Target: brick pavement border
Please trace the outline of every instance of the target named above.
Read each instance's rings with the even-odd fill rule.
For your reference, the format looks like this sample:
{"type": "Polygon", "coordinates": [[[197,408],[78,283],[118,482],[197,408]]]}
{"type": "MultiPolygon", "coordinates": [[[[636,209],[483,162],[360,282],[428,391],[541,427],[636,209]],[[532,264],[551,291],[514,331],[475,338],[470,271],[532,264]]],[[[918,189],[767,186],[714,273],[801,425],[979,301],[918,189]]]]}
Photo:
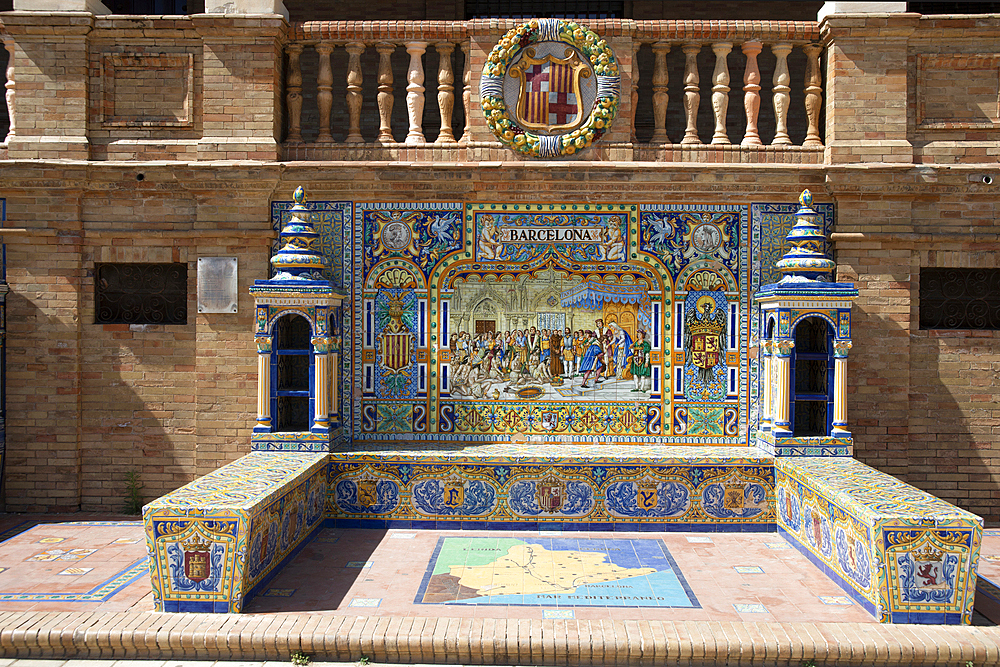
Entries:
{"type": "Polygon", "coordinates": [[[796,623],[500,619],[429,617],[357,617],[309,614],[226,615],[141,612],[71,612],[0,612],[0,657],[9,658],[168,659],[287,661],[291,652],[300,651],[322,661],[359,661],[363,655],[376,662],[550,665],[790,665],[950,665],[1000,665],[1000,628],[959,626],[901,626],[846,623],[796,623]]]}

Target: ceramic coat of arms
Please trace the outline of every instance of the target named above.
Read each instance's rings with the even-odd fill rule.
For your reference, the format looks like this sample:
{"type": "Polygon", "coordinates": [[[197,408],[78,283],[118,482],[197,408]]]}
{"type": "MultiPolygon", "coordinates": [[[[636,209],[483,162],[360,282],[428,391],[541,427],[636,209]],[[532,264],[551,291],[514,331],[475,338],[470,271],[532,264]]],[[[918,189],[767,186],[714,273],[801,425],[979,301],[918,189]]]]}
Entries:
{"type": "Polygon", "coordinates": [[[534,19],[508,32],[488,56],[480,86],[482,108],[489,128],[507,146],[524,155],[546,158],[569,156],[585,149],[602,136],[617,114],[620,96],[620,75],[615,55],[606,42],[591,30],[574,22],[555,19],[534,19]]]}

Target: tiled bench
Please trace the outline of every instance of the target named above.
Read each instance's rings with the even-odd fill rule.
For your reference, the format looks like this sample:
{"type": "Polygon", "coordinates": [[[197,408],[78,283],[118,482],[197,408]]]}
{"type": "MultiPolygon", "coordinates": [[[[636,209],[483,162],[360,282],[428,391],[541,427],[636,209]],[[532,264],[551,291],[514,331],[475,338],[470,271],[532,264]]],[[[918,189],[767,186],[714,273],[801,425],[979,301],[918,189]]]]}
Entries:
{"type": "Polygon", "coordinates": [[[240,612],[246,603],[311,536],[323,523],[326,492],[327,453],[267,453],[253,452],[143,507],[143,518],[151,560],[152,583],[155,606],[160,611],[240,612]]]}
{"type": "Polygon", "coordinates": [[[971,622],[979,551],[982,538],[982,519],[855,460],[829,457],[825,458],[783,458],[774,460],[778,530],[858,602],[883,622],[953,624],[971,622]]]}

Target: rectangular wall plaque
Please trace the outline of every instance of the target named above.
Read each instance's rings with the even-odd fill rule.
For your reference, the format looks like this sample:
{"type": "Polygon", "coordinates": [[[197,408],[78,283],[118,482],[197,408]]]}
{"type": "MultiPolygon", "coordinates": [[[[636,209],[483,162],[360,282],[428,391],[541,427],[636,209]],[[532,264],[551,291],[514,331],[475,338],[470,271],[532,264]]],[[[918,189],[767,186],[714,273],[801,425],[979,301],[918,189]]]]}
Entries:
{"type": "Polygon", "coordinates": [[[236,257],[203,257],[198,259],[197,279],[198,299],[198,313],[236,313],[238,309],[238,297],[237,293],[238,277],[238,262],[236,257]]]}

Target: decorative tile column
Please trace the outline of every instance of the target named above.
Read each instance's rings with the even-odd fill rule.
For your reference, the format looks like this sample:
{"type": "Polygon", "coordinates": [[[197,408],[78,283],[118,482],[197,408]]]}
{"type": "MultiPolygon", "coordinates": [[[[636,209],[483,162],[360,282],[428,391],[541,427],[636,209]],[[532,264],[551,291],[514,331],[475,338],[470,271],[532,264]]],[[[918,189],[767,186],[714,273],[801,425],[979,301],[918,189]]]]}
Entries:
{"type": "Polygon", "coordinates": [[[846,400],[847,378],[847,357],[852,344],[851,340],[836,340],[834,344],[834,400],[833,433],[850,435],[847,429],[847,413],[846,400]]]}
{"type": "MultiPolygon", "coordinates": [[[[330,418],[338,391],[332,386],[330,369],[335,340],[330,329],[330,317],[345,297],[324,278],[325,261],[320,250],[320,236],[311,223],[313,214],[305,205],[305,193],[300,186],[293,195],[294,204],[279,236],[279,251],[270,259],[275,276],[268,280],[257,280],[251,290],[256,306],[255,335],[258,351],[258,413],[251,440],[252,450],[307,451],[330,451],[332,442],[339,436],[339,421],[334,425],[330,418]],[[277,324],[284,317],[302,317],[308,322],[309,334],[290,354],[309,358],[309,390],[279,392],[282,351],[276,338],[277,324]],[[282,399],[292,403],[306,400],[308,394],[308,427],[289,431],[282,422],[280,406],[282,399]],[[278,367],[279,383],[272,382],[272,366],[278,367]],[[275,415],[272,406],[276,403],[280,407],[275,415]],[[289,395],[294,398],[280,398],[289,395]]],[[[332,368],[337,368],[334,356],[332,368]]]]}
{"type": "Polygon", "coordinates": [[[829,281],[836,264],[826,253],[826,238],[817,221],[819,216],[812,208],[812,194],[806,189],[799,198],[800,207],[795,216],[795,223],[786,238],[790,248],[775,266],[784,274],[779,282],[763,286],[753,298],[760,308],[761,353],[762,367],[756,445],[776,456],[851,456],[853,443],[846,419],[847,352],[850,347],[850,311],[858,293],[853,283],[838,283],[829,281]],[[793,406],[796,395],[796,382],[792,375],[796,364],[826,364],[828,380],[825,393],[813,388],[793,406]],[[819,320],[826,338],[817,350],[796,349],[796,328],[807,322],[815,329],[819,320]],[[816,404],[826,402],[825,427],[822,434],[796,427],[796,420],[805,425],[805,413],[816,415],[816,404]]]}

